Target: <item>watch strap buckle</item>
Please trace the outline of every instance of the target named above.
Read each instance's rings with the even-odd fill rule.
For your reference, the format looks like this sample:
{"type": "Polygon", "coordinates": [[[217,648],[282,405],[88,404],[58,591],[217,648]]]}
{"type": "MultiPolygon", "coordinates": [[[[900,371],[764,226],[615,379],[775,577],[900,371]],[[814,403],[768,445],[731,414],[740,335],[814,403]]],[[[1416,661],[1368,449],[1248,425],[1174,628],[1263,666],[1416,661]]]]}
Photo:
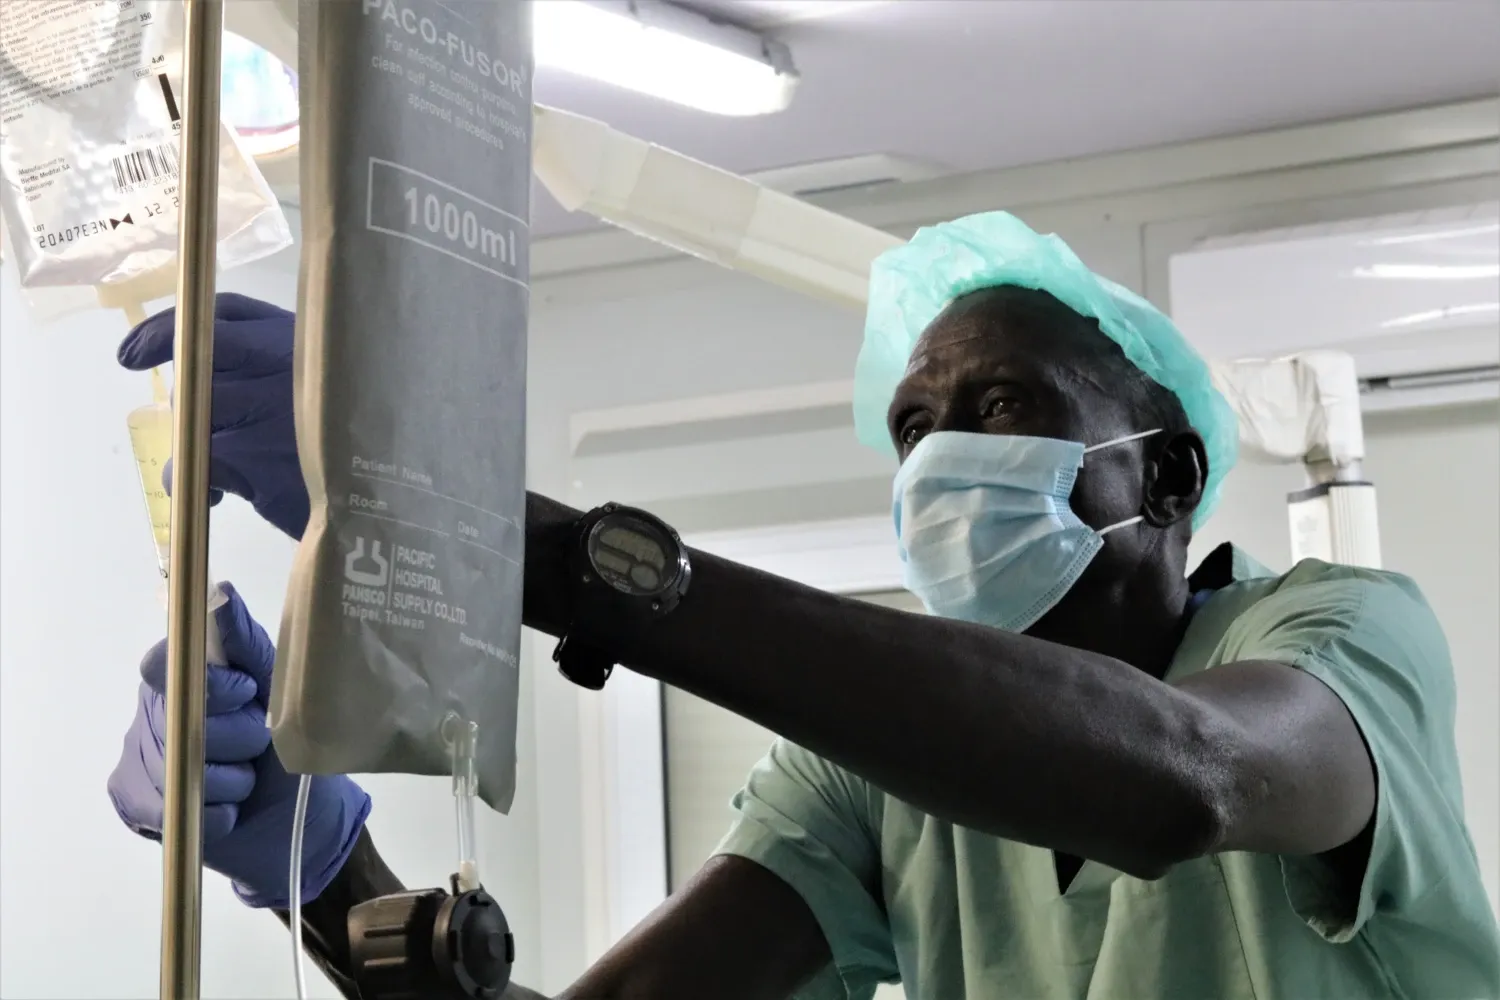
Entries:
{"type": "Polygon", "coordinates": [[[553,651],[552,658],[558,664],[560,673],[571,682],[589,690],[602,690],[616,665],[613,657],[596,646],[574,638],[571,633],[562,637],[553,651]]]}

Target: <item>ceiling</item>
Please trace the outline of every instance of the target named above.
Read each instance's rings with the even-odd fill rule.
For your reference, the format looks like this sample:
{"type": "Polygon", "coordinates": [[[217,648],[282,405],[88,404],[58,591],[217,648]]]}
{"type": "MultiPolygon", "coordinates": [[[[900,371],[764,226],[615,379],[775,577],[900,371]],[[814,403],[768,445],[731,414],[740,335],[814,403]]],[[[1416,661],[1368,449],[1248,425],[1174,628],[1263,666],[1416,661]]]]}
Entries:
{"type": "MultiPolygon", "coordinates": [[[[926,162],[948,173],[1008,167],[1384,111],[1500,93],[1500,0],[889,0],[691,0],[687,5],[769,32],[789,46],[802,79],[790,109],[777,115],[731,119],[705,114],[559,72],[538,72],[535,100],[599,119],[614,127],[740,174],[876,152],[926,162]]],[[[543,237],[600,225],[590,217],[567,214],[541,191],[534,206],[534,232],[543,237]]]]}

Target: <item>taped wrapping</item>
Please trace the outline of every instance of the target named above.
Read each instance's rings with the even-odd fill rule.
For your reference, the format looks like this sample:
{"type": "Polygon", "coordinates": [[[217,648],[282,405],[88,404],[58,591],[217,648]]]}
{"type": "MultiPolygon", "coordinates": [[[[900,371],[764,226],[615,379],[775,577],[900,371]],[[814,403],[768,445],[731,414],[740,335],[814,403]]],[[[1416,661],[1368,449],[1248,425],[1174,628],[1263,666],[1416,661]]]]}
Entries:
{"type": "Polygon", "coordinates": [[[1340,466],[1364,459],[1364,448],[1359,385],[1352,356],[1336,351],[1312,351],[1280,359],[1219,362],[1210,365],[1215,383],[1239,418],[1241,445],[1264,457],[1281,462],[1327,461],[1340,466]]]}
{"type": "Polygon", "coordinates": [[[784,288],[851,308],[863,309],[867,297],[870,263],[881,253],[904,242],[899,238],[656,145],[615,130],[599,122],[552,108],[536,107],[534,130],[534,174],[566,209],[587,212],[628,231],[714,263],[759,277],[784,288]]]}

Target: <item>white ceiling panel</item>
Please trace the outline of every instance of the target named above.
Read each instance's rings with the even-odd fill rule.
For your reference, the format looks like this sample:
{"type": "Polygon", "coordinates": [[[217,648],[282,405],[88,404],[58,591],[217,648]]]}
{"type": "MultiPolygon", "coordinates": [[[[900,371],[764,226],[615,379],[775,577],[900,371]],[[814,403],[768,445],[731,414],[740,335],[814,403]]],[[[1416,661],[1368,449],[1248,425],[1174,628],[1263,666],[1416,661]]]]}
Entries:
{"type": "MultiPolygon", "coordinates": [[[[1003,0],[700,0],[687,5],[767,30],[789,45],[802,79],[789,110],[760,118],[718,118],[558,72],[537,74],[536,100],[604,120],[615,127],[741,173],[869,154],[888,154],[959,172],[1044,162],[1500,93],[1500,3],[1429,0],[1003,0]]],[[[539,236],[597,225],[592,219],[569,217],[539,192],[535,212],[539,236]]]]}

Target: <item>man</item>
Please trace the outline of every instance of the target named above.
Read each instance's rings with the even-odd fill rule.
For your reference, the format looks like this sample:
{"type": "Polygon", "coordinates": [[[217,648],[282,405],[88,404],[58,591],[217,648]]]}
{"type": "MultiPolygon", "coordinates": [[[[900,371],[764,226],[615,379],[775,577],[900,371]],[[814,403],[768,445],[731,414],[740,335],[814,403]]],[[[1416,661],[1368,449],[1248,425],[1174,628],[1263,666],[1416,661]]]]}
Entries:
{"type": "MultiPolygon", "coordinates": [[[[878,982],[899,980],[919,1000],[1474,998],[1500,996],[1500,942],[1463,821],[1453,729],[1455,691],[1444,637],[1413,582],[1399,575],[1307,562],[1278,577],[1226,546],[1188,576],[1186,548],[1233,457],[1234,427],[1203,366],[1167,320],[1143,301],[1089,273],[1061,243],[997,212],[926,230],[877,264],[856,397],[865,436],[876,404],[901,460],[893,506],[908,583],[935,615],[915,616],[830,595],[695,552],[692,589],[680,606],[616,653],[625,666],[697,694],[782,735],[735,801],[738,818],[715,859],[561,996],[575,1000],[752,1000],[868,998],[878,982]]],[[[291,785],[259,731],[274,651],[236,596],[219,614],[229,666],[210,668],[208,865],[227,874],[250,904],[283,908],[291,785]]],[[[224,296],[216,336],[215,486],[238,493],[295,536],[307,517],[293,484],[289,314],[224,296]]],[[[347,777],[314,782],[304,922],[314,954],[350,997],[344,916],[353,904],[400,888],[362,828],[369,801],[347,777]]],[[[534,494],[528,498],[525,624],[558,636],[573,615],[564,573],[578,513],[534,494]]],[[[160,647],[147,657],[141,707],[110,789],[121,818],[147,836],[160,829],[160,647]]],[[[133,369],[168,360],[171,318],[157,316],[132,333],[120,356],[133,369]]]]}

